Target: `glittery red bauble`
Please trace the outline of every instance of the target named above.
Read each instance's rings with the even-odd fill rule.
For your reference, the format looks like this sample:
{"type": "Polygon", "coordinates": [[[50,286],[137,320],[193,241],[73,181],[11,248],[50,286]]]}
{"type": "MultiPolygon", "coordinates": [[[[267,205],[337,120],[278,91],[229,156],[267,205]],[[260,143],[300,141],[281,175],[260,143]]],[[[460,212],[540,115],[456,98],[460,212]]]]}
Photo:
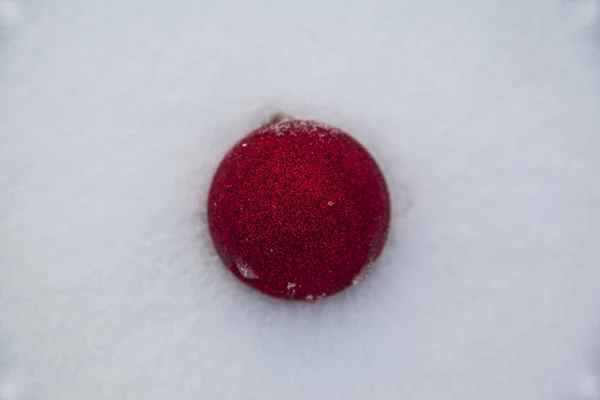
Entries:
{"type": "Polygon", "coordinates": [[[365,277],[374,261],[380,254],[386,241],[390,219],[390,200],[385,180],[374,159],[356,140],[338,129],[312,121],[285,119],[258,128],[236,144],[222,161],[213,179],[208,200],[208,220],[213,242],[223,262],[240,280],[264,293],[277,297],[298,300],[314,300],[336,293],[365,277]]]}

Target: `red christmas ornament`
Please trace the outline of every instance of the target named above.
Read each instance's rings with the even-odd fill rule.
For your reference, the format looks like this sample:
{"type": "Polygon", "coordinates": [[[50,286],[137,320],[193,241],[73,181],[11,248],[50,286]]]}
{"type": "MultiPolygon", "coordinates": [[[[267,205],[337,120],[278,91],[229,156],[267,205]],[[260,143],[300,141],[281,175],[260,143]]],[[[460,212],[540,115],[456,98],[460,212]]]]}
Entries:
{"type": "Polygon", "coordinates": [[[281,298],[297,300],[316,300],[338,292],[365,277],[385,246],[390,222],[390,200],[385,180],[374,159],[356,140],[338,129],[312,121],[291,119],[283,119],[258,128],[240,141],[230,150],[215,173],[208,197],[208,222],[215,247],[223,262],[240,280],[264,293],[281,298]]]}

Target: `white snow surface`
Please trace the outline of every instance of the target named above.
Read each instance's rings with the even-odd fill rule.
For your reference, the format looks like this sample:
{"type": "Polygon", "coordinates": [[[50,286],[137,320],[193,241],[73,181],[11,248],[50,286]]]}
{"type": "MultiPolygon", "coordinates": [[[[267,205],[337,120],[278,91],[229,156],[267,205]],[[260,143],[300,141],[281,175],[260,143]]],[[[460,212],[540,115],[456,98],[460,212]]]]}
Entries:
{"type": "Polygon", "coordinates": [[[595,398],[600,344],[600,6],[596,0],[539,0],[307,1],[0,0],[0,400],[79,400],[83,399],[330,400],[538,400],[595,398]],[[241,284],[219,264],[206,228],[205,201],[211,176],[222,156],[241,136],[277,112],[320,120],[350,132],[372,152],[387,175],[394,202],[392,237],[369,279],[341,294],[311,303],[290,303],[267,298],[241,284]]]}

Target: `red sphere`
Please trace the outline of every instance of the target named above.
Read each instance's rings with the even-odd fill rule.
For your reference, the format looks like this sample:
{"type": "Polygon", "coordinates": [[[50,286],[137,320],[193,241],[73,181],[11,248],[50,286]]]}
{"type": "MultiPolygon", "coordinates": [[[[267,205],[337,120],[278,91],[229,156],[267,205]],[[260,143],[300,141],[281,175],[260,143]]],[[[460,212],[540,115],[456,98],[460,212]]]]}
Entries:
{"type": "Polygon", "coordinates": [[[215,173],[208,197],[208,222],[215,247],[223,262],[240,280],[266,294],[281,298],[297,300],[316,300],[338,292],[365,277],[383,249],[387,238],[390,220],[390,201],[385,179],[373,158],[356,140],[338,129],[313,121],[290,119],[284,119],[258,128],[236,144],[225,157],[215,173]]]}

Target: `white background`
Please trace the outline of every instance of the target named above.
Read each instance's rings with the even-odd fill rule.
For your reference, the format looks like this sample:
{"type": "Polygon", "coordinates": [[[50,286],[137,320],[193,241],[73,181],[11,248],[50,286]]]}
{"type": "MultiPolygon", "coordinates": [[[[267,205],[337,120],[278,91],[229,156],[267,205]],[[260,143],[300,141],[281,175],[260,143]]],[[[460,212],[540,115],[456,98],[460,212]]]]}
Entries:
{"type": "Polygon", "coordinates": [[[281,399],[482,400],[593,399],[600,335],[600,6],[595,0],[252,1],[132,0],[86,1],[0,0],[0,399],[144,399],[270,400],[281,399]],[[269,299],[241,285],[217,260],[206,231],[204,202],[211,175],[223,154],[237,139],[278,111],[331,123],[353,134],[376,156],[388,178],[395,206],[392,238],[371,278],[342,294],[315,304],[295,304],[269,299]]]}

